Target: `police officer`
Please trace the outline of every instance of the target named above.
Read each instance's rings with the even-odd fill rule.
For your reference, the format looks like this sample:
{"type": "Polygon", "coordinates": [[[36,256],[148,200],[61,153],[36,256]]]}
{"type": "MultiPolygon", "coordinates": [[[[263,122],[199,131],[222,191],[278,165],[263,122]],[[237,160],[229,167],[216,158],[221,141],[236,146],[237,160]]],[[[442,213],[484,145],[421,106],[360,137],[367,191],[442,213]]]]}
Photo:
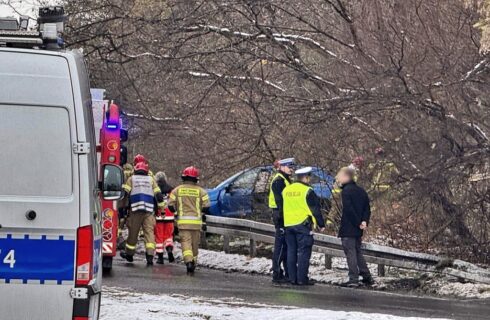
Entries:
{"type": "Polygon", "coordinates": [[[183,184],[175,188],[169,195],[168,209],[176,214],[182,250],[182,255],[187,268],[188,275],[193,275],[196,267],[198,255],[198,250],[203,222],[204,214],[208,213],[210,205],[209,197],[206,191],[197,184],[199,180],[199,170],[192,166],[184,169],[182,173],[183,184]]]}
{"type": "Polygon", "coordinates": [[[289,186],[291,183],[290,177],[293,172],[294,164],[294,158],[288,158],[277,161],[278,168],[271,181],[269,195],[269,206],[272,210],[274,226],[276,230],[272,265],[273,277],[272,281],[275,283],[288,282],[287,255],[287,246],[285,236],[283,213],[283,198],[282,193],[285,187],[289,186]],[[280,268],[282,263],[284,271],[280,268]]]}
{"type": "Polygon", "coordinates": [[[284,224],[286,232],[287,249],[287,260],[289,276],[289,280],[292,284],[299,285],[313,285],[314,283],[308,279],[308,274],[309,264],[314,240],[313,237],[313,230],[318,229],[322,232],[325,228],[325,223],[320,210],[320,200],[310,186],[312,167],[306,167],[295,171],[298,180],[285,188],[282,193],[284,201],[284,224]]]}
{"type": "Polygon", "coordinates": [[[125,251],[121,253],[121,257],[125,258],[128,262],[132,262],[136,247],[140,229],[143,228],[144,237],[146,252],[147,265],[153,265],[153,260],[155,248],[154,228],[155,224],[154,211],[154,198],[156,198],[159,207],[164,207],[163,196],[158,186],[153,178],[148,175],[149,170],[147,162],[139,162],[134,167],[134,174],[128,178],[123,187],[127,197],[129,197],[129,204],[131,212],[128,218],[127,224],[129,233],[126,242],[125,251]]]}

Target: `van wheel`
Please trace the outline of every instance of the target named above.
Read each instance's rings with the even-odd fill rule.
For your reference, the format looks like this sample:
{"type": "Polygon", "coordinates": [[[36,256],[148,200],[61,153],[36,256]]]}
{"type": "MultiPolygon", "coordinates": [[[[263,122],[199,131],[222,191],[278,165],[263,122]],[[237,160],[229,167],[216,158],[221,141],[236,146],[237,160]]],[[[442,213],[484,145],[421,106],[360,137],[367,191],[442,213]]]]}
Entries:
{"type": "Polygon", "coordinates": [[[113,257],[108,256],[104,256],[102,262],[103,273],[106,274],[106,275],[111,273],[112,267],[113,257]]]}

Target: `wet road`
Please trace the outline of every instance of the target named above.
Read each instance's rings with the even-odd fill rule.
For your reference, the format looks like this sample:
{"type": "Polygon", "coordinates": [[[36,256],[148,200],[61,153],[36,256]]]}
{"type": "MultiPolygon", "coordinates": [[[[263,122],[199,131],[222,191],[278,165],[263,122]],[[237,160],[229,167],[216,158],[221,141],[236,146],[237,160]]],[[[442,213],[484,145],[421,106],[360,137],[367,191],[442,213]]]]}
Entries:
{"type": "Polygon", "coordinates": [[[235,298],[242,299],[248,303],[262,303],[274,305],[289,305],[306,308],[316,308],[340,311],[357,311],[371,313],[381,313],[402,316],[435,317],[440,318],[486,320],[490,319],[490,300],[457,300],[410,296],[356,289],[343,288],[325,285],[318,285],[304,289],[297,289],[290,287],[273,287],[268,277],[226,272],[206,269],[199,269],[194,277],[187,277],[184,265],[169,264],[147,268],[142,261],[136,261],[133,265],[127,264],[118,258],[114,263],[112,274],[104,277],[104,286],[131,288],[138,292],[158,294],[179,294],[198,297],[215,298],[235,298]]]}

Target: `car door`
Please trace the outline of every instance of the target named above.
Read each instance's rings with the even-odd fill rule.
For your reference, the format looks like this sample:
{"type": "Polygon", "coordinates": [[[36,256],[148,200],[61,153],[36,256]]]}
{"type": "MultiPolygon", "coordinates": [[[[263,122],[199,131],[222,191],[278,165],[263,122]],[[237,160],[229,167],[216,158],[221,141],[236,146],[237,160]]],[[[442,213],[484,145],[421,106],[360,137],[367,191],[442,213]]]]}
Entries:
{"type": "Polygon", "coordinates": [[[262,167],[258,173],[257,178],[255,182],[252,197],[252,210],[253,220],[262,222],[271,223],[272,221],[272,216],[271,211],[269,208],[269,197],[270,185],[272,177],[272,167],[262,167]]]}
{"type": "Polygon", "coordinates": [[[260,168],[254,168],[244,172],[233,180],[222,192],[222,211],[224,216],[243,217],[252,214],[252,195],[254,187],[260,168]]]}
{"type": "Polygon", "coordinates": [[[334,179],[332,176],[327,174],[326,172],[319,168],[314,168],[313,173],[311,179],[311,185],[316,194],[320,198],[322,210],[326,215],[330,209],[334,179]]]}

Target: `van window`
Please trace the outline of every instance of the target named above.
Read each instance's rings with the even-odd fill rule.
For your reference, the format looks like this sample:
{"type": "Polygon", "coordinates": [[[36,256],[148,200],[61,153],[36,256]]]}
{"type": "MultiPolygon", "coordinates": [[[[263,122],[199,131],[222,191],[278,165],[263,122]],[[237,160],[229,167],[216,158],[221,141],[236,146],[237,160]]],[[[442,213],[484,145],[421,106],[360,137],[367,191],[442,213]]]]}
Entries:
{"type": "Polygon", "coordinates": [[[28,196],[51,197],[66,197],[72,195],[72,150],[70,132],[69,115],[67,110],[63,108],[0,105],[0,196],[28,196]]]}

